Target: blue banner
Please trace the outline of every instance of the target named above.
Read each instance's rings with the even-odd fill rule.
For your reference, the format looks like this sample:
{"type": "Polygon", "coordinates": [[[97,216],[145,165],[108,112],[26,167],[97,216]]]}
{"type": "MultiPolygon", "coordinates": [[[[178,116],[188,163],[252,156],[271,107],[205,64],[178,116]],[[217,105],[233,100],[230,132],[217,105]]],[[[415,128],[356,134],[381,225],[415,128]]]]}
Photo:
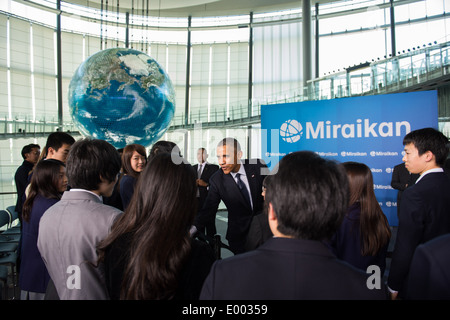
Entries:
{"type": "Polygon", "coordinates": [[[403,152],[403,138],[410,131],[426,127],[438,128],[438,114],[437,91],[423,91],[417,92],[367,96],[329,100],[311,101],[273,105],[265,105],[261,107],[262,156],[271,170],[285,154],[300,150],[308,150],[313,151],[324,157],[334,159],[341,162],[352,161],[361,162],[370,167],[373,175],[375,193],[383,211],[387,217],[390,224],[394,226],[398,225],[397,212],[397,191],[390,186],[393,167],[402,162],[403,152]]]}

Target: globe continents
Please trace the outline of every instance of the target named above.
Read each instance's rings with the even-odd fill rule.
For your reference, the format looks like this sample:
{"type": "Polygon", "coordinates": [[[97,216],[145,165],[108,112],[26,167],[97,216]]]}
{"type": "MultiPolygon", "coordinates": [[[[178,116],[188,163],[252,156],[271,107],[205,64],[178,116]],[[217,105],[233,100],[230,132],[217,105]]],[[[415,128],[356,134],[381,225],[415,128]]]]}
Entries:
{"type": "Polygon", "coordinates": [[[157,141],[169,127],[175,111],[175,93],[171,80],[158,62],[146,54],[137,50],[124,48],[113,48],[100,51],[86,59],[78,68],[72,78],[69,87],[69,108],[72,119],[83,135],[108,141],[117,148],[122,148],[129,144],[135,143],[148,146],[157,141]]]}
{"type": "Polygon", "coordinates": [[[302,127],[300,123],[296,120],[288,120],[282,124],[280,128],[280,135],[284,141],[288,142],[289,143],[294,143],[298,141],[301,137],[302,133],[302,127]]]}

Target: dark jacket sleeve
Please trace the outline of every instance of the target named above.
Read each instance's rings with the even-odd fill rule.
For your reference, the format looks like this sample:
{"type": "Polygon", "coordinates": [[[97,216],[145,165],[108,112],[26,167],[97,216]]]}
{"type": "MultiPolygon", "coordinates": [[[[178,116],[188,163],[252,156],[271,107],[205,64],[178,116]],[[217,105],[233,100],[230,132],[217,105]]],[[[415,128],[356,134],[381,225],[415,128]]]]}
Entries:
{"type": "Polygon", "coordinates": [[[403,182],[401,180],[400,169],[401,171],[400,167],[396,166],[395,166],[393,170],[393,171],[391,182],[391,187],[397,190],[404,191],[406,188],[406,184],[403,182]]]}
{"type": "Polygon", "coordinates": [[[207,225],[208,221],[212,220],[214,221],[216,217],[217,210],[221,200],[221,197],[218,184],[219,177],[219,173],[212,176],[209,182],[209,191],[204,204],[202,208],[199,210],[197,215],[194,221],[194,225],[200,230],[207,225]]]}
{"type": "Polygon", "coordinates": [[[403,196],[402,205],[400,208],[399,221],[399,226],[389,274],[388,284],[391,289],[398,291],[404,290],[406,282],[406,277],[408,276],[409,268],[415,249],[421,242],[423,233],[424,219],[425,219],[423,215],[426,210],[423,205],[423,202],[420,196],[415,192],[407,192],[414,189],[411,188],[404,192],[403,196]]]}

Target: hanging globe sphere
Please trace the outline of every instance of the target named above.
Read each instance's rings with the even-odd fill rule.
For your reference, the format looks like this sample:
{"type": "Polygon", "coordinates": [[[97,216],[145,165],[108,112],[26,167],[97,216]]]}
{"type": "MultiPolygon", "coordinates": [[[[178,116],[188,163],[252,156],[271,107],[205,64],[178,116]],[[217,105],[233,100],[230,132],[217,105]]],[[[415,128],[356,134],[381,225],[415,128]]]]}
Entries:
{"type": "Polygon", "coordinates": [[[171,80],[159,63],[147,54],[133,49],[121,48],[112,48],[97,52],[84,61],[77,69],[70,82],[68,98],[70,115],[82,135],[98,139],[106,140],[117,148],[122,148],[129,144],[136,143],[147,147],[155,142],[162,136],[169,126],[173,118],[175,110],[175,92],[171,80]]]}

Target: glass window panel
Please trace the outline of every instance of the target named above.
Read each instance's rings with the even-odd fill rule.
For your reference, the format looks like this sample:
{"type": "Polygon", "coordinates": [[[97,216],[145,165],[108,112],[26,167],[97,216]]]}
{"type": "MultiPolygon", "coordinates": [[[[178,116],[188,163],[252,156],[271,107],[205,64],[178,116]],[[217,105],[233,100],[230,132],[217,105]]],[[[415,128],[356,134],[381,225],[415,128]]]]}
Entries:
{"type": "Polygon", "coordinates": [[[222,121],[226,119],[229,115],[227,111],[228,111],[229,103],[228,96],[229,98],[228,91],[228,87],[225,85],[216,85],[211,88],[211,102],[212,106],[211,111],[211,121],[218,121],[222,121]]]}
{"type": "MultiPolygon", "coordinates": [[[[65,76],[62,80],[62,84],[63,106],[63,121],[68,123],[72,122],[72,121],[69,110],[68,97],[68,90],[71,79],[71,77],[69,78],[65,78],[65,76]]],[[[58,119],[58,117],[55,118],[58,119]]]]}
{"type": "Polygon", "coordinates": [[[7,26],[8,20],[6,16],[4,15],[0,15],[0,66],[6,67],[7,65],[7,26]]]}
{"type": "Polygon", "coordinates": [[[48,76],[41,74],[34,74],[35,94],[36,120],[46,119],[57,116],[57,109],[56,90],[57,92],[55,77],[48,76]]]}
{"type": "Polygon", "coordinates": [[[24,72],[16,70],[11,70],[11,95],[12,113],[14,118],[16,116],[20,119],[24,119],[28,114],[28,118],[30,118],[31,110],[32,105],[30,91],[31,93],[31,78],[29,72],[24,72]]]}
{"type": "Polygon", "coordinates": [[[426,6],[426,15],[429,16],[437,15],[445,13],[444,12],[444,1],[442,0],[427,0],[425,4],[426,6]]]}
{"type": "Polygon", "coordinates": [[[173,83],[180,84],[185,84],[186,80],[186,46],[182,45],[172,45],[167,46],[168,52],[168,61],[166,71],[169,75],[173,83]]]}
{"type": "Polygon", "coordinates": [[[193,45],[191,49],[191,86],[195,86],[200,85],[209,86],[210,56],[210,44],[201,44],[199,45],[193,45]]]}
{"type": "Polygon", "coordinates": [[[3,67],[0,67],[0,119],[5,118],[7,118],[8,114],[8,92],[7,87],[8,89],[7,78],[7,69],[3,67]]]}
{"type": "Polygon", "coordinates": [[[32,27],[33,33],[33,55],[34,73],[41,73],[49,75],[55,75],[55,63],[54,32],[52,29],[34,24],[32,27]]]}
{"type": "Polygon", "coordinates": [[[151,44],[149,47],[149,55],[159,63],[166,70],[170,69],[169,68],[167,62],[167,53],[168,47],[166,43],[157,43],[155,44],[151,44]]]}
{"type": "Polygon", "coordinates": [[[403,52],[414,47],[423,47],[423,45],[427,46],[429,43],[433,43],[434,41],[441,42],[446,41],[445,26],[445,21],[443,20],[428,21],[430,22],[423,21],[419,23],[413,23],[398,25],[396,27],[396,41],[397,51],[403,52]],[[413,33],[414,37],[410,37],[413,33]]]}
{"type": "Polygon", "coordinates": [[[211,74],[211,81],[213,86],[218,85],[227,85],[229,82],[229,60],[228,62],[229,56],[229,44],[214,44],[212,47],[212,55],[211,53],[212,58],[211,67],[212,67],[211,74]]]}
{"type": "Polygon", "coordinates": [[[233,84],[237,83],[244,84],[248,84],[248,72],[249,60],[248,62],[249,48],[248,43],[244,43],[240,42],[241,43],[230,43],[230,83],[233,84]]]}
{"type": "Polygon", "coordinates": [[[79,34],[74,34],[63,32],[61,37],[62,41],[62,62],[63,76],[71,78],[76,70],[83,61],[83,36],[79,34]]]}
{"type": "Polygon", "coordinates": [[[11,53],[10,57],[11,61],[11,68],[22,70],[30,71],[30,23],[25,21],[19,20],[14,18],[10,18],[10,47],[11,53]]]}
{"type": "Polygon", "coordinates": [[[365,62],[384,58],[387,53],[386,44],[385,31],[381,29],[374,29],[368,31],[344,34],[324,37],[320,38],[320,55],[319,74],[331,72],[336,72],[345,68],[365,62]]]}

